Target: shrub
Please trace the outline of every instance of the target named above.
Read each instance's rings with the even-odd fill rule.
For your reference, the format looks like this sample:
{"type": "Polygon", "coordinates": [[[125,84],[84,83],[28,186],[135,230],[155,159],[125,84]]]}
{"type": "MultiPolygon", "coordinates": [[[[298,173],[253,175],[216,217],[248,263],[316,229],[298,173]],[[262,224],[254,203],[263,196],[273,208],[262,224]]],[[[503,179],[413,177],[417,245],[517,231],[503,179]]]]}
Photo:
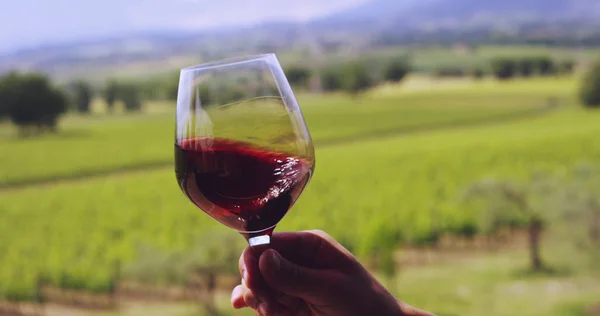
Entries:
{"type": "Polygon", "coordinates": [[[342,75],[339,69],[335,68],[330,68],[324,70],[321,74],[321,86],[324,91],[334,91],[342,89],[342,75]]]}
{"type": "Polygon", "coordinates": [[[89,114],[93,95],[92,87],[87,83],[83,81],[78,81],[73,84],[74,94],[74,101],[76,109],[79,113],[89,114]]]}
{"type": "Polygon", "coordinates": [[[118,90],[118,83],[114,80],[108,80],[105,86],[104,93],[104,97],[107,107],[108,112],[112,112],[114,108],[115,103],[118,98],[119,91],[118,90]]]}
{"type": "Polygon", "coordinates": [[[447,78],[458,77],[463,77],[466,75],[466,71],[462,68],[458,67],[451,67],[445,66],[447,67],[441,67],[435,70],[434,75],[436,77],[440,78],[444,78],[449,77],[447,78]]]}
{"type": "Polygon", "coordinates": [[[410,71],[410,66],[408,61],[404,58],[398,59],[392,61],[387,67],[384,71],[383,77],[386,81],[393,82],[397,83],[402,81],[410,71]]]}
{"type": "Polygon", "coordinates": [[[547,76],[552,75],[556,73],[556,68],[554,62],[550,57],[546,56],[542,56],[535,59],[536,67],[538,71],[539,74],[543,76],[547,76]]]}
{"type": "Polygon", "coordinates": [[[367,90],[373,86],[374,82],[371,78],[368,72],[366,65],[363,63],[358,62],[354,62],[346,65],[343,70],[342,84],[342,88],[347,92],[353,95],[357,95],[367,90]]]}
{"type": "Polygon", "coordinates": [[[32,132],[41,132],[45,130],[49,130],[54,131],[59,117],[66,112],[68,102],[64,93],[52,85],[49,79],[44,75],[35,73],[27,74],[9,73],[0,79],[0,102],[5,116],[9,117],[13,123],[19,127],[23,136],[32,132]]]}
{"type": "Polygon", "coordinates": [[[296,67],[291,67],[285,71],[287,78],[292,86],[301,87],[307,87],[311,76],[311,72],[310,69],[298,66],[294,66],[296,67]]]}
{"type": "Polygon", "coordinates": [[[476,80],[480,80],[484,78],[485,77],[485,73],[484,69],[480,67],[477,67],[473,69],[471,73],[472,77],[476,80]]]}
{"type": "Polygon", "coordinates": [[[580,99],[584,106],[592,108],[600,108],[600,60],[597,60],[592,66],[589,70],[584,77],[580,90],[580,99]]]}
{"type": "Polygon", "coordinates": [[[125,84],[120,86],[119,91],[120,99],[123,101],[126,111],[131,112],[140,111],[142,106],[141,98],[139,89],[136,85],[132,84],[125,84]]]}
{"type": "Polygon", "coordinates": [[[559,63],[558,63],[557,67],[560,73],[565,74],[572,74],[575,70],[576,62],[572,60],[564,60],[559,63]]]}
{"type": "Polygon", "coordinates": [[[491,64],[493,73],[496,78],[500,80],[507,80],[515,77],[517,70],[517,64],[514,60],[505,58],[499,58],[492,60],[491,64]]]}
{"type": "Polygon", "coordinates": [[[533,75],[535,70],[536,63],[535,59],[534,59],[530,57],[525,57],[519,60],[519,72],[521,76],[525,77],[529,77],[533,75]]]}

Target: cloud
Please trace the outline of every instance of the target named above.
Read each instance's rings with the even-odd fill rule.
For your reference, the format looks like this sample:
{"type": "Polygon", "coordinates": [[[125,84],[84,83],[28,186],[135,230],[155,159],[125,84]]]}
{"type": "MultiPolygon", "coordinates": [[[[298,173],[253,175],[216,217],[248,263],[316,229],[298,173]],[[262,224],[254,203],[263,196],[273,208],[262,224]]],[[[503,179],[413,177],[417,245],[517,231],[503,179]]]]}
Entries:
{"type": "Polygon", "coordinates": [[[368,0],[330,0],[326,1],[318,0],[253,0],[249,1],[235,0],[221,0],[217,1],[199,0],[178,0],[171,2],[169,6],[164,6],[164,1],[158,0],[146,0],[143,10],[137,6],[128,6],[128,12],[136,25],[193,28],[201,28],[228,25],[226,26],[254,23],[269,20],[281,20],[302,21],[327,14],[343,8],[362,3],[368,0]],[[148,15],[146,11],[160,11],[161,15],[148,15]]]}
{"type": "Polygon", "coordinates": [[[281,20],[302,21],[334,12],[369,0],[193,0],[114,0],[92,1],[68,0],[20,0],[7,2],[0,11],[0,50],[26,45],[34,45],[40,43],[112,35],[136,31],[168,29],[199,29],[211,27],[244,25],[271,20],[281,20]]]}

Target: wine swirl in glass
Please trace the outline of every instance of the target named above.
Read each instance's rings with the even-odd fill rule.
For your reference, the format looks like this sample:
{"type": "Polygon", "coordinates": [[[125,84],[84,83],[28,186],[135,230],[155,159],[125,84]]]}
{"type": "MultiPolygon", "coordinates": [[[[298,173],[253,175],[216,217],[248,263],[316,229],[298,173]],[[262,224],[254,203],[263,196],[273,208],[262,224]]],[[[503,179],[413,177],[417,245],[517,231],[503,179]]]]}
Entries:
{"type": "Polygon", "coordinates": [[[310,180],[315,168],[314,149],[311,138],[295,96],[275,55],[265,54],[204,64],[181,69],[177,103],[175,153],[175,165],[177,180],[182,191],[196,206],[221,223],[236,230],[244,236],[252,246],[269,244],[271,233],[297,200],[310,180]]]}

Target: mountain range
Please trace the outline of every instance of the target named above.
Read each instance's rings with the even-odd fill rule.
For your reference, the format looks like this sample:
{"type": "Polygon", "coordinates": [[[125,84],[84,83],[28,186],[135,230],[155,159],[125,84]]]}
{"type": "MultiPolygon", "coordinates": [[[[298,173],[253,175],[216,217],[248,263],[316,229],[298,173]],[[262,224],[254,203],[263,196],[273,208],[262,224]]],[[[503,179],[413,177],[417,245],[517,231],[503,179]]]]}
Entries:
{"type": "Polygon", "coordinates": [[[557,32],[591,33],[598,30],[600,25],[600,1],[594,0],[395,0],[372,0],[339,12],[303,23],[289,22],[265,23],[244,28],[216,29],[198,32],[172,30],[134,34],[54,45],[49,45],[0,55],[0,72],[15,68],[43,70],[55,75],[74,76],[80,71],[88,72],[105,69],[110,66],[135,64],[158,71],[159,65],[180,66],[176,63],[188,63],[203,59],[217,58],[228,55],[262,51],[278,51],[300,47],[322,50],[329,46],[352,45],[370,45],[387,41],[397,44],[417,38],[423,40],[436,33],[432,40],[454,39],[457,33],[458,38],[469,32],[487,32],[509,29],[512,33],[522,28],[540,28],[547,31],[549,27],[557,32]]]}
{"type": "MultiPolygon", "coordinates": [[[[492,17],[505,21],[517,18],[523,20],[534,21],[547,20],[564,20],[583,19],[592,20],[600,17],[600,2],[596,0],[470,0],[409,0],[402,2],[395,0],[374,0],[364,4],[339,12],[328,17],[325,19],[345,21],[354,20],[384,20],[392,18],[401,18],[410,23],[415,24],[425,23],[434,24],[441,20],[450,20],[466,22],[483,17],[492,17]]],[[[498,20],[488,20],[488,24],[498,23],[498,20]]]]}

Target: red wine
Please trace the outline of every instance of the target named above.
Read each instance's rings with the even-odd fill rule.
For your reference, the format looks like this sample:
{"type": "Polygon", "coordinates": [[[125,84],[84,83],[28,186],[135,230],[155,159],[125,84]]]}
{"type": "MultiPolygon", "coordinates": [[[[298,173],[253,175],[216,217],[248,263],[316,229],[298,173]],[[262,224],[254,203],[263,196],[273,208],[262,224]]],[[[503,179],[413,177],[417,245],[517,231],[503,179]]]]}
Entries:
{"type": "Polygon", "coordinates": [[[300,195],[307,183],[313,171],[313,163],[286,153],[268,151],[246,143],[214,138],[194,138],[178,142],[175,147],[176,165],[176,175],[180,186],[185,195],[197,206],[212,217],[224,224],[241,232],[255,232],[268,229],[276,225],[284,216],[300,195]]]}

